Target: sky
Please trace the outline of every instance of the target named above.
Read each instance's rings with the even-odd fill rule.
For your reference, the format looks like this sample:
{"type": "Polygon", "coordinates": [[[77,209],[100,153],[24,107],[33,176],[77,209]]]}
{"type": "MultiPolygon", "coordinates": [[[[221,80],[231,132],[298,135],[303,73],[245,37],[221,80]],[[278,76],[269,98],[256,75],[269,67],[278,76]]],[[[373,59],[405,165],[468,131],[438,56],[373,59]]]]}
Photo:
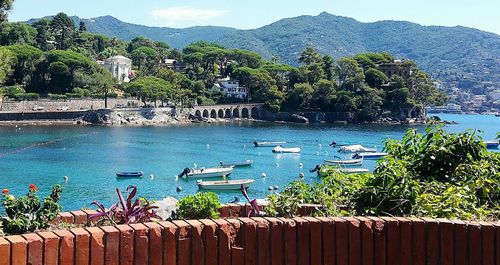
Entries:
{"type": "Polygon", "coordinates": [[[126,22],[151,26],[164,26],[180,28],[201,25],[227,26],[242,29],[258,28],[284,18],[302,15],[317,15],[324,11],[332,14],[351,17],[363,22],[373,22],[383,20],[404,20],[426,25],[454,26],[458,25],[476,28],[483,30],[500,34],[500,0],[401,0],[248,0],[244,1],[232,0],[184,0],[180,1],[160,0],[15,0],[9,19],[13,21],[24,21],[31,18],[36,18],[63,12],[67,14],[87,18],[110,15],[126,22]]]}

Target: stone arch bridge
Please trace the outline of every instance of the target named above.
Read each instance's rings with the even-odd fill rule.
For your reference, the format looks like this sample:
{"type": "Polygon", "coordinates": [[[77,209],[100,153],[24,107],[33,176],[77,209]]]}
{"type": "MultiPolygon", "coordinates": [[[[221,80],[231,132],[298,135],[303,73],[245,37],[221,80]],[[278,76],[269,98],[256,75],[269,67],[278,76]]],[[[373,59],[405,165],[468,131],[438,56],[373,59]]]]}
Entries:
{"type": "Polygon", "coordinates": [[[263,119],[263,108],[264,104],[260,103],[253,104],[230,104],[224,105],[202,106],[196,106],[190,110],[190,114],[191,114],[197,117],[208,118],[224,118],[229,119],[234,118],[263,119]]]}

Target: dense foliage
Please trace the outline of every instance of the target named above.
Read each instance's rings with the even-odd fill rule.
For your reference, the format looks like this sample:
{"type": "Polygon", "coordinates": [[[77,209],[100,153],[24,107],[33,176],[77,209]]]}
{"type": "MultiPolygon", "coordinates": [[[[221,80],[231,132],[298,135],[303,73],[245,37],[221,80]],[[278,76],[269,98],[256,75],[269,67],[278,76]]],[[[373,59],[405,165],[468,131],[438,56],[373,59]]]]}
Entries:
{"type": "Polygon", "coordinates": [[[10,191],[5,188],[2,192],[2,205],[5,209],[6,217],[1,217],[1,230],[8,234],[20,234],[37,230],[49,227],[49,222],[55,218],[56,218],[61,208],[58,202],[60,198],[62,187],[59,185],[54,186],[50,195],[48,196],[41,202],[37,194],[38,189],[34,184],[30,184],[27,196],[16,197],[8,192],[10,191]]]}
{"type": "Polygon", "coordinates": [[[218,209],[220,208],[220,202],[218,197],[215,193],[209,192],[199,192],[195,194],[187,196],[179,200],[177,205],[178,209],[175,214],[177,219],[184,219],[188,220],[193,219],[215,219],[219,217],[218,209]]]}
{"type": "Polygon", "coordinates": [[[419,216],[484,220],[500,218],[500,154],[487,151],[485,145],[475,131],[456,134],[451,134],[440,128],[429,128],[424,135],[410,129],[401,141],[388,140],[384,149],[390,154],[379,162],[373,174],[355,175],[330,174],[319,183],[308,185],[300,181],[293,182],[282,193],[270,196],[271,206],[268,212],[274,215],[292,216],[298,213],[298,203],[316,203],[324,206],[317,211],[317,215],[374,215],[419,216]]]}

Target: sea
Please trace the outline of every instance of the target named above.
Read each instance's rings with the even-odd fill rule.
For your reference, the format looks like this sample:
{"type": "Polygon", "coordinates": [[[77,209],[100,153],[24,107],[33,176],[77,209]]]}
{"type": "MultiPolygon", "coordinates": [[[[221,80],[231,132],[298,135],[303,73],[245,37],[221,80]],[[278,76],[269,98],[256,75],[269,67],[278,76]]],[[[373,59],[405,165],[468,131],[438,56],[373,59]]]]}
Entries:
{"type": "MultiPolygon", "coordinates": [[[[349,157],[328,146],[333,140],[339,144],[359,144],[382,151],[386,139],[401,139],[405,132],[412,127],[424,133],[427,125],[353,124],[340,125],[326,124],[299,124],[243,121],[222,123],[177,125],[157,127],[57,126],[10,126],[0,127],[0,190],[7,189],[15,196],[26,194],[29,184],[35,184],[42,196],[46,196],[54,184],[61,184],[63,188],[61,203],[65,211],[93,208],[92,201],[98,201],[108,207],[117,201],[116,189],[125,190],[130,184],[138,187],[138,196],[150,200],[160,200],[166,197],[181,198],[199,191],[196,180],[177,178],[184,168],[218,166],[221,161],[230,162],[250,159],[254,161],[252,167],[236,168],[228,179],[255,179],[254,183],[248,190],[250,198],[264,198],[271,193],[281,190],[292,181],[302,178],[307,183],[321,180],[313,173],[308,173],[310,169],[328,159],[349,157]],[[270,148],[253,146],[253,141],[287,141],[286,147],[300,147],[303,151],[299,154],[273,154],[270,148]],[[143,171],[145,175],[142,179],[117,179],[114,173],[122,171],[143,171]],[[279,189],[270,191],[269,186],[279,189]]],[[[455,132],[475,129],[486,140],[493,140],[500,129],[500,118],[490,115],[473,115],[439,114],[441,119],[458,123],[445,126],[446,131],[455,132]]],[[[240,191],[216,191],[222,203],[237,199],[244,200],[240,191]]],[[[363,167],[373,170],[376,166],[377,161],[364,161],[363,167]]]]}

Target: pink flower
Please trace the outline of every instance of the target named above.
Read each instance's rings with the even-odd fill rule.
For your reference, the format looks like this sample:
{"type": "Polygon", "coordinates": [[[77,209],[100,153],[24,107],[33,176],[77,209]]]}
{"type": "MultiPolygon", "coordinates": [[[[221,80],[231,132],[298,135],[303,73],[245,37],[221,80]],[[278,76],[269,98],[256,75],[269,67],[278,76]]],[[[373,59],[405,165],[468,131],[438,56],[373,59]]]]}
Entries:
{"type": "Polygon", "coordinates": [[[3,194],[5,195],[9,193],[9,190],[7,189],[3,189],[2,191],[2,195],[3,194]]]}
{"type": "Polygon", "coordinates": [[[36,185],[34,184],[30,184],[29,187],[30,191],[34,191],[32,192],[38,191],[38,189],[36,185]]]}

